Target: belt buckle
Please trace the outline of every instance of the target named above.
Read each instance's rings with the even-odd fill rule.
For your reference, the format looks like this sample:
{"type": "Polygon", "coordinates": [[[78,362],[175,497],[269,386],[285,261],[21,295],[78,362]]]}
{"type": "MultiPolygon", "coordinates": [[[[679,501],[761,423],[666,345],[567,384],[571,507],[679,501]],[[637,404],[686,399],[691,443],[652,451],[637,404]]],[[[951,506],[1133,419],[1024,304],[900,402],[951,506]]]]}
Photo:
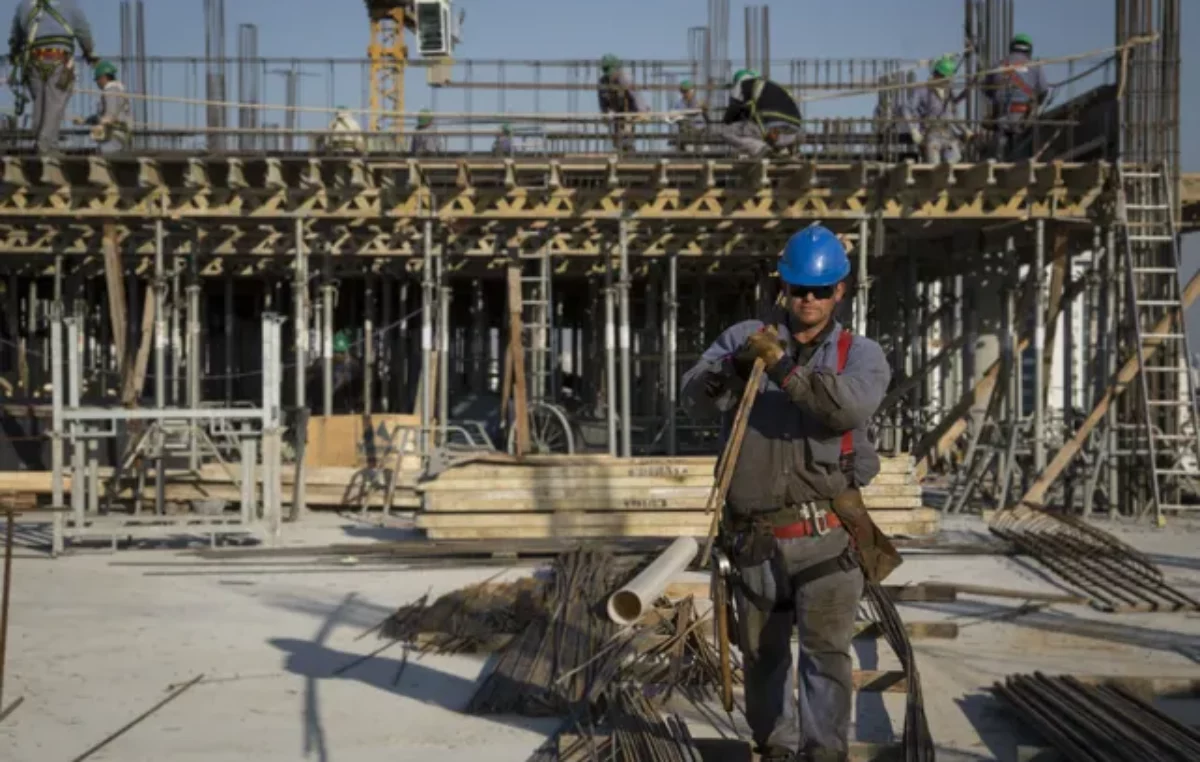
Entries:
{"type": "Polygon", "coordinates": [[[805,510],[813,528],[814,533],[818,536],[825,536],[830,530],[828,519],[828,511],[822,511],[818,512],[816,505],[810,502],[805,504],[805,510]]]}

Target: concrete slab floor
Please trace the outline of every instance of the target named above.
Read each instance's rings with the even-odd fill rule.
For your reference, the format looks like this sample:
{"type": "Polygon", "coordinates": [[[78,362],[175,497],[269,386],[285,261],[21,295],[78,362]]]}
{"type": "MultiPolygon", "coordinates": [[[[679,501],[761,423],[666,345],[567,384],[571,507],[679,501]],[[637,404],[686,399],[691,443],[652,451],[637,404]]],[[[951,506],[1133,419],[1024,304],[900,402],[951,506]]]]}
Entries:
{"type": "MultiPolygon", "coordinates": [[[[21,696],[25,703],[0,725],[0,761],[71,760],[164,698],[172,687],[203,673],[205,679],[90,758],[94,760],[319,760],[327,762],[410,759],[523,761],[557,723],[516,717],[473,717],[462,713],[485,662],[480,657],[413,656],[397,679],[403,651],[395,646],[337,675],[346,665],[383,644],[373,636],[357,638],[399,606],[430,592],[434,596],[494,575],[514,578],[530,573],[528,566],[373,570],[350,566],[311,573],[294,558],[221,568],[169,550],[83,550],[53,561],[32,550],[20,549],[14,567],[4,706],[21,696]]],[[[993,682],[1015,672],[1042,671],[1200,679],[1200,618],[1190,614],[1105,614],[1080,606],[1025,606],[1023,601],[965,596],[953,604],[905,604],[900,610],[906,621],[953,620],[961,625],[958,639],[915,641],[929,721],[943,759],[1016,761],[1018,748],[1037,744],[986,690],[993,682]]],[[[992,556],[910,556],[889,582],[942,581],[1051,592],[1057,590],[1021,559],[992,556]]],[[[1200,595],[1200,525],[1172,524],[1168,531],[1117,528],[1121,537],[1154,556],[1175,584],[1200,595]]],[[[904,694],[861,694],[857,700],[855,738],[868,744],[899,740],[903,722],[904,694]]],[[[331,516],[317,516],[287,531],[287,545],[375,541],[398,531],[331,516]]],[[[898,666],[885,643],[856,640],[855,660],[864,669],[886,669],[898,666]]],[[[979,521],[953,517],[947,529],[957,537],[984,537],[979,521]]],[[[1165,706],[1176,716],[1197,722],[1197,702],[1176,700],[1165,706]]],[[[697,720],[693,728],[699,738],[720,734],[697,720]]],[[[32,527],[23,526],[21,536],[37,539],[32,527]]]]}

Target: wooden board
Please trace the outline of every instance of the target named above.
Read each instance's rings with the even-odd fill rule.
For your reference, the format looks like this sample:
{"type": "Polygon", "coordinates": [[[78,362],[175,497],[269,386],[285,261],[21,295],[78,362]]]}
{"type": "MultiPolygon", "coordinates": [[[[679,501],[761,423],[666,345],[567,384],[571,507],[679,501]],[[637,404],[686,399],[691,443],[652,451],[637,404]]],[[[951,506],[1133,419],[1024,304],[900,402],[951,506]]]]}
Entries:
{"type": "MultiPolygon", "coordinates": [[[[518,516],[502,513],[423,513],[416,518],[417,527],[438,529],[504,527],[509,526],[557,528],[592,526],[633,527],[651,525],[687,525],[706,529],[710,518],[701,511],[676,512],[666,511],[642,511],[620,512],[607,511],[603,512],[553,513],[540,512],[522,514],[518,516]]],[[[937,523],[940,513],[935,509],[927,508],[912,510],[872,512],[872,519],[883,529],[898,524],[915,523],[937,523]]]]}
{"type": "Polygon", "coordinates": [[[365,466],[374,460],[376,467],[390,466],[395,454],[394,448],[400,446],[403,440],[406,453],[416,451],[420,421],[419,416],[411,414],[374,414],[370,416],[356,415],[315,416],[309,417],[304,461],[306,467],[338,466],[343,467],[365,466]],[[404,438],[405,430],[410,433],[404,438]]]}
{"type": "MultiPolygon", "coordinates": [[[[572,494],[562,492],[548,493],[536,493],[500,489],[492,492],[424,493],[423,507],[425,511],[433,513],[461,512],[466,513],[526,513],[538,511],[580,512],[585,511],[637,511],[650,510],[673,511],[704,511],[708,489],[686,488],[681,495],[669,488],[648,488],[635,490],[583,491],[572,494]]],[[[900,497],[868,497],[863,500],[869,510],[904,510],[921,508],[923,504],[921,495],[900,497]]]]}

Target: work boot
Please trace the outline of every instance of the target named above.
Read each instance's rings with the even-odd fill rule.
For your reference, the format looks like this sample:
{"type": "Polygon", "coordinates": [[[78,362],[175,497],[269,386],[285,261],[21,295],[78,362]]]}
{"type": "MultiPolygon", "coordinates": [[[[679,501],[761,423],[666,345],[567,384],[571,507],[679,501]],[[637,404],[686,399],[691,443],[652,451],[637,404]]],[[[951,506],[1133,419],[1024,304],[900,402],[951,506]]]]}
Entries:
{"type": "Polygon", "coordinates": [[[782,747],[775,746],[765,747],[756,747],[756,751],[760,762],[796,762],[797,758],[796,752],[782,747]]]}

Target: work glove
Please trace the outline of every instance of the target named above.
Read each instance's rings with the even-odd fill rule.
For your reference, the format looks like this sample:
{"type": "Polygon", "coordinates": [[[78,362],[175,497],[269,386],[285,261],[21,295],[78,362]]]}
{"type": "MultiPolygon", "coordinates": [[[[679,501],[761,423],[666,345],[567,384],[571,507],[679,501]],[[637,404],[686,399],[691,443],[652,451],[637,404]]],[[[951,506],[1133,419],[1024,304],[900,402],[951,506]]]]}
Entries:
{"type": "Polygon", "coordinates": [[[766,368],[772,368],[784,355],[784,346],[773,326],[767,326],[748,337],[739,354],[743,354],[747,356],[752,367],[754,359],[762,359],[766,368]]]}
{"type": "Polygon", "coordinates": [[[919,128],[914,127],[909,131],[914,145],[921,145],[924,141],[925,136],[919,128]]]}

